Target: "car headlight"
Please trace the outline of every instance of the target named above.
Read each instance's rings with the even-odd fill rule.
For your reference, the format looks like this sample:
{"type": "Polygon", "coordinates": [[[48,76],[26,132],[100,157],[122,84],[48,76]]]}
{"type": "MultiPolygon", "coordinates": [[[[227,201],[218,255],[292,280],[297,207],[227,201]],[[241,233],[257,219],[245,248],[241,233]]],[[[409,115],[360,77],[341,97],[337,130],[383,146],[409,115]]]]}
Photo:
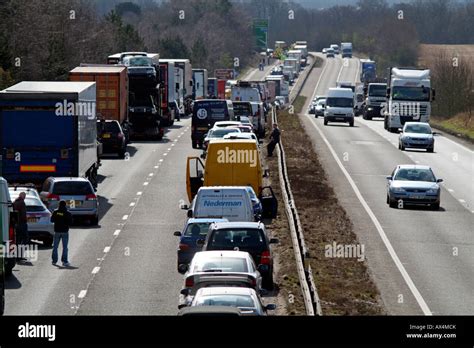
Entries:
{"type": "Polygon", "coordinates": [[[396,193],[401,193],[406,191],[402,188],[400,187],[392,187],[392,191],[396,193]]]}
{"type": "Polygon", "coordinates": [[[438,193],[438,189],[436,188],[432,188],[428,190],[425,192],[428,194],[436,194],[438,193]]]}

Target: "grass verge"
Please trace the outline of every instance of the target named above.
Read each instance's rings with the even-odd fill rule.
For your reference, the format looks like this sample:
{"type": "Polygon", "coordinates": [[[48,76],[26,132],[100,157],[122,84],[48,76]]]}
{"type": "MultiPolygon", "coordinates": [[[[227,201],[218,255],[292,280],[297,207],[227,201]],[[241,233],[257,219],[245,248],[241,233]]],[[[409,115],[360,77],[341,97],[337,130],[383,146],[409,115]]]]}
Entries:
{"type": "Polygon", "coordinates": [[[431,118],[430,122],[434,127],[444,131],[448,133],[468,140],[472,143],[474,143],[474,119],[466,113],[454,116],[448,119],[442,119],[434,117],[431,118]]]}

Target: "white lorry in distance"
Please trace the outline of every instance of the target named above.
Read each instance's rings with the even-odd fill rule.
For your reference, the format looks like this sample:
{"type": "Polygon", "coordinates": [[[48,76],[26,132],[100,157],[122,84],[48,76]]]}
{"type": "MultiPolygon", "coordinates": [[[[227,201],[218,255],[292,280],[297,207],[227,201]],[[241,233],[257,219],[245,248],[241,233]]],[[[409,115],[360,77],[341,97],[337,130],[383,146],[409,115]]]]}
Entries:
{"type": "Polygon", "coordinates": [[[387,84],[387,104],[383,106],[384,124],[384,128],[390,132],[397,132],[407,122],[423,122],[427,123],[430,121],[431,109],[431,102],[435,96],[435,91],[431,86],[430,69],[398,68],[395,67],[390,69],[390,75],[387,84]]]}

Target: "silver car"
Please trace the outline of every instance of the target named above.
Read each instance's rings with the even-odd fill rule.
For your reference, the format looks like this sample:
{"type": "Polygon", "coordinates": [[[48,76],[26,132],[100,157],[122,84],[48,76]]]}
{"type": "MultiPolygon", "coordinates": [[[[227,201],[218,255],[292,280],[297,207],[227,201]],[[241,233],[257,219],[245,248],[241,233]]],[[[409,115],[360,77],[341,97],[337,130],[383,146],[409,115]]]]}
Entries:
{"type": "Polygon", "coordinates": [[[388,182],[387,187],[387,204],[393,208],[397,207],[402,208],[406,204],[426,205],[430,206],[432,210],[438,210],[440,206],[440,193],[441,189],[439,184],[444,180],[437,179],[429,166],[413,165],[398,165],[392,173],[392,175],[387,177],[388,182]]]}
{"type": "Polygon", "coordinates": [[[432,129],[428,123],[416,122],[406,122],[399,137],[399,149],[403,151],[407,148],[412,148],[425,149],[429,152],[434,152],[434,139],[432,129]]]}
{"type": "Polygon", "coordinates": [[[322,98],[324,99],[319,99],[316,103],[314,108],[315,110],[315,117],[322,116],[324,116],[324,114],[326,103],[326,99],[322,98]]]}
{"type": "Polygon", "coordinates": [[[52,214],[41,200],[38,192],[34,189],[26,187],[9,187],[10,196],[12,201],[16,200],[21,191],[26,193],[25,203],[27,212],[27,223],[30,239],[42,241],[44,246],[50,247],[53,243],[54,229],[54,225],[50,220],[52,214]]]}
{"type": "Polygon", "coordinates": [[[51,212],[57,209],[60,200],[65,200],[69,211],[74,218],[79,217],[88,219],[91,225],[98,225],[99,215],[98,209],[99,205],[95,191],[90,181],[84,178],[74,177],[48,177],[43,184],[43,188],[40,194],[41,198],[51,212]]]}
{"type": "Polygon", "coordinates": [[[241,315],[248,316],[263,316],[267,315],[267,311],[277,309],[274,304],[263,305],[260,297],[255,290],[251,288],[235,287],[208,287],[199,289],[193,299],[190,307],[203,306],[227,306],[239,308],[241,315]]]}
{"type": "Polygon", "coordinates": [[[229,286],[250,287],[260,292],[262,289],[262,277],[249,253],[241,251],[233,251],[229,250],[221,251],[202,251],[195,254],[189,266],[185,264],[179,266],[181,274],[185,272],[185,281],[184,288],[181,292],[179,308],[190,304],[194,296],[200,288],[214,286],[229,286]]]}

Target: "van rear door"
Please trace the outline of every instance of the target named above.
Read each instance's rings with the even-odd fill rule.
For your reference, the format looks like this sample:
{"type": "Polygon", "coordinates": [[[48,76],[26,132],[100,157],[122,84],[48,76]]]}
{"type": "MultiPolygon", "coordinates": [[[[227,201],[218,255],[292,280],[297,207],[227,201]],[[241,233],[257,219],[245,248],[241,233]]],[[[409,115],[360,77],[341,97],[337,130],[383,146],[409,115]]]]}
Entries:
{"type": "Polygon", "coordinates": [[[188,198],[190,202],[191,202],[197,193],[199,189],[203,184],[204,170],[204,165],[201,160],[197,157],[187,157],[186,179],[186,183],[188,198]]]}

